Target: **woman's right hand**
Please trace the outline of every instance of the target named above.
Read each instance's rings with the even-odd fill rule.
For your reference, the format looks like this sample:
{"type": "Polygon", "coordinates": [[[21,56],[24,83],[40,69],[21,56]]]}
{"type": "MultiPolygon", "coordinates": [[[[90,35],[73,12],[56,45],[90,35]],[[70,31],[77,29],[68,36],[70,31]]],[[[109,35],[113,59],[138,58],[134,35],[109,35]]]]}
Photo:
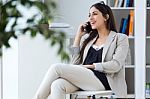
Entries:
{"type": "Polygon", "coordinates": [[[84,29],[85,26],[86,28],[87,22],[80,24],[77,31],[76,35],[79,37],[82,37],[85,33],[85,29],[84,31],[85,27],[84,29]]]}
{"type": "Polygon", "coordinates": [[[74,46],[79,46],[80,44],[81,37],[85,34],[84,30],[84,26],[87,24],[83,24],[83,23],[79,25],[75,38],[73,45],[74,46]]]}

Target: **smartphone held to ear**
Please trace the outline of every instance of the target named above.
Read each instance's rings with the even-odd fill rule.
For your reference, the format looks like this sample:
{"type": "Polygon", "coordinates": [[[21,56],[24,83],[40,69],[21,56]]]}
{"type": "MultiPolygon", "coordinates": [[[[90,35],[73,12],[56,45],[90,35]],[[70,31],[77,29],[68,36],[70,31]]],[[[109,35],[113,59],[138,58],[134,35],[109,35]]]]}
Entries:
{"type": "Polygon", "coordinates": [[[90,22],[88,22],[84,25],[86,26],[83,26],[84,30],[84,32],[89,33],[93,30],[92,29],[90,22]]]}

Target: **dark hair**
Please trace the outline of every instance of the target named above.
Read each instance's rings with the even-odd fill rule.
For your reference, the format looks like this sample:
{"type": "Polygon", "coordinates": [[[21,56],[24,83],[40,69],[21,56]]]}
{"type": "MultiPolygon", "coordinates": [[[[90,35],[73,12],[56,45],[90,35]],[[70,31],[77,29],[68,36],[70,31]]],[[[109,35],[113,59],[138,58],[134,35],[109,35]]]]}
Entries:
{"type": "MultiPolygon", "coordinates": [[[[98,2],[100,3],[93,4],[90,8],[90,10],[93,6],[94,7],[100,11],[102,13],[103,17],[104,17],[107,19],[106,23],[107,21],[106,26],[106,27],[108,30],[117,32],[117,31],[114,18],[111,8],[107,5],[104,4],[104,2],[98,2]],[[107,18],[109,14],[109,16],[108,20],[107,18]]],[[[84,50],[87,44],[93,39],[97,36],[98,36],[98,32],[95,28],[89,35],[89,36],[83,43],[83,45],[81,49],[80,54],[78,58],[79,58],[80,63],[82,63],[83,59],[83,56],[84,50]]]]}
{"type": "Polygon", "coordinates": [[[100,2],[100,3],[93,4],[90,8],[90,10],[93,6],[94,7],[100,11],[102,13],[103,17],[105,17],[107,20],[107,15],[109,15],[109,17],[107,21],[106,27],[109,31],[110,30],[117,32],[116,25],[115,26],[115,21],[111,8],[107,5],[104,4],[104,2],[100,2]]]}

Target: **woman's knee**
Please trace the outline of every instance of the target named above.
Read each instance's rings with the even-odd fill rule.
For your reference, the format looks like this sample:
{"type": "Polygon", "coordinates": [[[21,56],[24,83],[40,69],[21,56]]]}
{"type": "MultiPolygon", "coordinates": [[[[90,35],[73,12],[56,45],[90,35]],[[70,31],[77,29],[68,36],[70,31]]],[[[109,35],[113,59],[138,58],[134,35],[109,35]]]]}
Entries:
{"type": "Polygon", "coordinates": [[[51,91],[55,91],[54,90],[56,91],[63,92],[65,93],[65,84],[63,84],[67,82],[63,79],[61,78],[60,78],[54,81],[53,82],[51,85],[51,91]]]}
{"type": "Polygon", "coordinates": [[[52,83],[51,87],[51,91],[56,90],[54,91],[60,92],[66,94],[64,93],[69,93],[79,90],[79,88],[68,81],[62,78],[60,78],[56,80],[52,83]]]}
{"type": "Polygon", "coordinates": [[[54,63],[56,64],[52,64],[49,69],[50,70],[54,71],[60,69],[60,66],[62,66],[62,63],[54,63]]]}

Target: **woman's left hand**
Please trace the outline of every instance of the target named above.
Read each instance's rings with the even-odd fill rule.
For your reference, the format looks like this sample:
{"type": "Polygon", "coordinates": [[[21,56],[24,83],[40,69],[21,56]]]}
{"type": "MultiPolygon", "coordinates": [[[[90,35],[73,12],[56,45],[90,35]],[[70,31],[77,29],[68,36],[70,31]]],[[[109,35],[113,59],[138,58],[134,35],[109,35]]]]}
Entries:
{"type": "Polygon", "coordinates": [[[95,69],[95,66],[93,65],[83,65],[83,67],[88,68],[95,69]]]}

